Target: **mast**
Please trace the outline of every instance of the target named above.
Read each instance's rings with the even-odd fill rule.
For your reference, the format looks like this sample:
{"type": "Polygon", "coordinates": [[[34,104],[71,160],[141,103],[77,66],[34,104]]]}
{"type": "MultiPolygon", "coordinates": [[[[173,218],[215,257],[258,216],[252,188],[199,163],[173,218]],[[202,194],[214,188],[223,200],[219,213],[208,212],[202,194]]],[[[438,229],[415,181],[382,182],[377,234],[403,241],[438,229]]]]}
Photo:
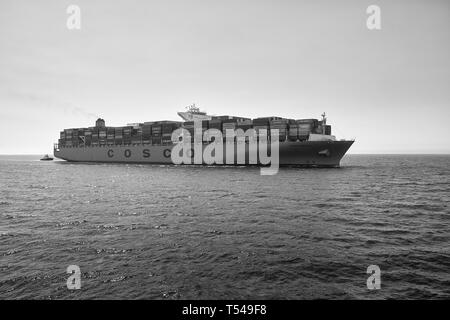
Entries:
{"type": "Polygon", "coordinates": [[[322,118],[322,134],[325,135],[325,131],[326,119],[326,114],[324,111],[322,115],[321,114],[322,118]]]}

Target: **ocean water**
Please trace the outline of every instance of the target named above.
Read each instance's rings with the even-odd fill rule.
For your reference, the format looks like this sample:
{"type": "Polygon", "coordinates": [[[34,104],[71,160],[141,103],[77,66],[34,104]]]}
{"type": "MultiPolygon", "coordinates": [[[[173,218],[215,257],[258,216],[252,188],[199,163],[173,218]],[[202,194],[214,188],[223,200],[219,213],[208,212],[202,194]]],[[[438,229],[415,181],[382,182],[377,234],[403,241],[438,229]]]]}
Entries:
{"type": "Polygon", "coordinates": [[[198,167],[108,164],[77,164],[60,161],[40,162],[37,156],[0,156],[0,299],[317,299],[417,299],[450,298],[450,156],[426,155],[346,155],[341,168],[321,169],[282,168],[277,176],[260,176],[257,168],[235,167],[198,167]],[[81,270],[81,290],[68,290],[66,267],[77,264],[81,270]],[[378,265],[381,271],[381,289],[369,291],[365,282],[369,276],[366,272],[369,265],[378,265]]]}

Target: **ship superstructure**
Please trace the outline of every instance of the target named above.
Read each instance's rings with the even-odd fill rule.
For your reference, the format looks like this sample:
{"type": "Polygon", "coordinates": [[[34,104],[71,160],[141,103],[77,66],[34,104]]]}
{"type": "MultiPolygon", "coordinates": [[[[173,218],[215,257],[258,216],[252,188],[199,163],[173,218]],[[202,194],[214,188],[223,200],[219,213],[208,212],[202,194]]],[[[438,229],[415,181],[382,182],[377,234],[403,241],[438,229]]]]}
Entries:
{"type": "Polygon", "coordinates": [[[186,111],[176,113],[185,121],[196,121],[200,120],[203,121],[207,121],[212,119],[213,118],[205,113],[207,112],[201,112],[199,108],[195,106],[195,104],[189,105],[191,106],[186,107],[186,111]]]}

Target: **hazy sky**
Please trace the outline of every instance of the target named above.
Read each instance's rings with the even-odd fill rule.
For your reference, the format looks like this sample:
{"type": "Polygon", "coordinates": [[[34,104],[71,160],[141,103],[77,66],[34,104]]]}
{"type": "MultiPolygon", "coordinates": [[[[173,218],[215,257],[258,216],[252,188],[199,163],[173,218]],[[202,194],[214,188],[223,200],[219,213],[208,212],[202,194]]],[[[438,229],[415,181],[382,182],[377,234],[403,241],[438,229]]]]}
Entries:
{"type": "Polygon", "coordinates": [[[338,138],[357,138],[349,152],[356,153],[450,153],[450,129],[448,125],[450,96],[450,0],[392,1],[351,1],[179,0],[138,1],[46,0],[0,0],[0,153],[49,153],[63,128],[92,126],[97,116],[102,116],[109,125],[168,119],[178,120],[177,112],[193,102],[209,113],[219,115],[226,114],[253,117],[274,115],[292,118],[319,118],[323,111],[327,112],[329,122],[338,138]],[[371,31],[366,28],[366,8],[374,3],[381,8],[381,31],[371,31]],[[68,30],[66,9],[71,3],[81,7],[81,30],[68,30]]]}

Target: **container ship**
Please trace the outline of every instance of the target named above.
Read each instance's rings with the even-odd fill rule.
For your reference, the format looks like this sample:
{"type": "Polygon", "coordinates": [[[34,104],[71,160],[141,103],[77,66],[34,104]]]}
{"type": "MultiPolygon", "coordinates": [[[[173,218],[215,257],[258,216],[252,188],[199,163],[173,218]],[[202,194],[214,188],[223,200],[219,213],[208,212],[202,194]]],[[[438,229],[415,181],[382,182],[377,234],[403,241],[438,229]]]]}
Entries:
{"type": "MultiPolygon", "coordinates": [[[[201,132],[206,133],[208,129],[216,129],[223,133],[223,144],[232,143],[231,149],[229,144],[224,150],[232,150],[234,159],[245,159],[244,163],[226,161],[227,151],[222,152],[224,160],[217,164],[261,165],[259,153],[256,162],[250,160],[249,154],[251,137],[228,139],[227,134],[231,131],[241,129],[245,132],[252,128],[256,134],[256,139],[261,139],[261,135],[267,135],[263,138],[270,142],[271,137],[270,132],[276,129],[278,133],[279,166],[334,167],[339,167],[341,159],[355,140],[337,140],[335,136],[331,134],[331,126],[326,123],[325,112],[321,120],[315,119],[289,119],[273,116],[253,119],[233,116],[211,116],[192,105],[183,112],[177,112],[183,121],[158,121],[129,124],[121,127],[114,127],[106,126],[104,119],[98,119],[93,127],[65,129],[61,131],[59,140],[54,146],[54,157],[68,161],[81,162],[107,162],[130,163],[173,164],[171,154],[175,144],[172,140],[172,133],[176,130],[181,128],[187,130],[193,138],[195,125],[200,124],[201,132]]],[[[204,150],[210,141],[207,136],[202,134],[200,142],[193,140],[192,145],[192,154],[194,150],[194,143],[201,143],[204,150]]]]}

